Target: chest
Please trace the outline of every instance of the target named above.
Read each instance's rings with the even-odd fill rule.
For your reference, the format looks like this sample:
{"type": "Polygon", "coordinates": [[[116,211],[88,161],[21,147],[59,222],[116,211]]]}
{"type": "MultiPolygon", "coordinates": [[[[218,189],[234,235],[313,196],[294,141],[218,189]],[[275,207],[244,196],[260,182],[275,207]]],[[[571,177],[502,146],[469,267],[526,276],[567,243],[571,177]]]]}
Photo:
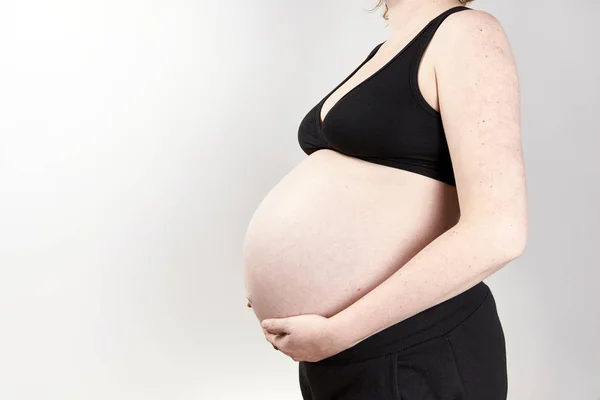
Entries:
{"type": "Polygon", "coordinates": [[[402,64],[382,70],[354,87],[337,99],[321,121],[322,107],[331,94],[327,95],[306,114],[300,125],[299,134],[300,147],[308,154],[320,148],[330,148],[351,156],[382,157],[424,156],[430,158],[448,151],[442,121],[439,114],[425,108],[418,100],[418,94],[415,90],[416,81],[411,80],[410,70],[403,70],[402,64]]]}

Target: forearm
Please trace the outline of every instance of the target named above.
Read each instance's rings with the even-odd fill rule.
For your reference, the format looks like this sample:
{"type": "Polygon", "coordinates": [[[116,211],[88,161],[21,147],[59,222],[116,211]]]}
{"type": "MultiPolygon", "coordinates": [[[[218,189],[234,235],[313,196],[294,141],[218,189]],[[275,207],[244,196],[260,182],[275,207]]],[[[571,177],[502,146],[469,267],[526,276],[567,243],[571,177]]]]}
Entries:
{"type": "Polygon", "coordinates": [[[501,268],[520,254],[517,245],[501,237],[510,235],[509,231],[493,233],[489,230],[459,223],[439,236],[404,265],[390,277],[350,306],[330,318],[337,335],[344,335],[341,339],[351,346],[382,330],[461,293],[478,283],[501,268]]]}

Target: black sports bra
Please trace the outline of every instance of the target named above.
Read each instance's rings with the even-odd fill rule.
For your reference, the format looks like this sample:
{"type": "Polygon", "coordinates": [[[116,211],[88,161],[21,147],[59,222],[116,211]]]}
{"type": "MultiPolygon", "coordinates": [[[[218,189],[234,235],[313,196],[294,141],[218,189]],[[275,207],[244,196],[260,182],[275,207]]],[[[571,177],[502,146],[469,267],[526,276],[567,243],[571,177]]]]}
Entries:
{"type": "Polygon", "coordinates": [[[365,63],[371,59],[384,42],[377,45],[363,62],[344,80],[311,109],[301,122],[298,131],[298,142],[303,151],[309,155],[320,149],[331,149],[343,154],[367,161],[417,173],[455,186],[454,173],[440,113],[430,106],[419,91],[417,76],[419,64],[425,50],[442,21],[451,13],[471,9],[462,5],[447,10],[429,22],[406,46],[381,68],[342,96],[321,121],[321,108],[326,99],[356,73],[365,63]]]}

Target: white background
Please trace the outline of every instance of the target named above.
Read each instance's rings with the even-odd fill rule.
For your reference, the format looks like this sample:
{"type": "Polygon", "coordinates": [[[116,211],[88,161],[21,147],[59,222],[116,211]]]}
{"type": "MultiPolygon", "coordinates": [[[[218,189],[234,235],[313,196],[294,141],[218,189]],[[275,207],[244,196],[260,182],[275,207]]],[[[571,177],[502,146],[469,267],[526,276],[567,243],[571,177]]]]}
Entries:
{"type": "MultiPolygon", "coordinates": [[[[247,222],[266,192],[305,156],[297,142],[297,128],[305,113],[346,76],[389,34],[379,12],[366,13],[377,1],[172,0],[152,1],[0,0],[0,400],[46,399],[67,400],[301,399],[295,362],[273,349],[264,338],[252,311],[246,307],[241,265],[241,245],[247,222]]],[[[600,163],[598,26],[600,3],[590,0],[556,1],[478,0],[470,6],[488,11],[501,21],[512,44],[521,77],[524,145],[530,209],[530,234],[526,254],[485,281],[493,289],[506,336],[509,362],[509,400],[600,400],[599,233],[600,163]]]]}

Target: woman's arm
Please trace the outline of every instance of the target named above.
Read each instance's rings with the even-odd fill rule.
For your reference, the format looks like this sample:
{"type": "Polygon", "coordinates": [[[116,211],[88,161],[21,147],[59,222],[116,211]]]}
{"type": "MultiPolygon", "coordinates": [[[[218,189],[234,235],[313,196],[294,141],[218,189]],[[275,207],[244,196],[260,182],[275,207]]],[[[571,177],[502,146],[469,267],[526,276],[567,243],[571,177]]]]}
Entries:
{"type": "Polygon", "coordinates": [[[525,178],[521,144],[519,87],[516,67],[508,41],[499,22],[488,13],[475,10],[451,15],[438,31],[439,40],[434,63],[436,72],[440,110],[452,159],[461,213],[460,221],[452,228],[439,236],[390,277],[352,305],[330,318],[331,326],[349,347],[390,326],[463,292],[497,271],[524,252],[528,227],[525,178]]]}

